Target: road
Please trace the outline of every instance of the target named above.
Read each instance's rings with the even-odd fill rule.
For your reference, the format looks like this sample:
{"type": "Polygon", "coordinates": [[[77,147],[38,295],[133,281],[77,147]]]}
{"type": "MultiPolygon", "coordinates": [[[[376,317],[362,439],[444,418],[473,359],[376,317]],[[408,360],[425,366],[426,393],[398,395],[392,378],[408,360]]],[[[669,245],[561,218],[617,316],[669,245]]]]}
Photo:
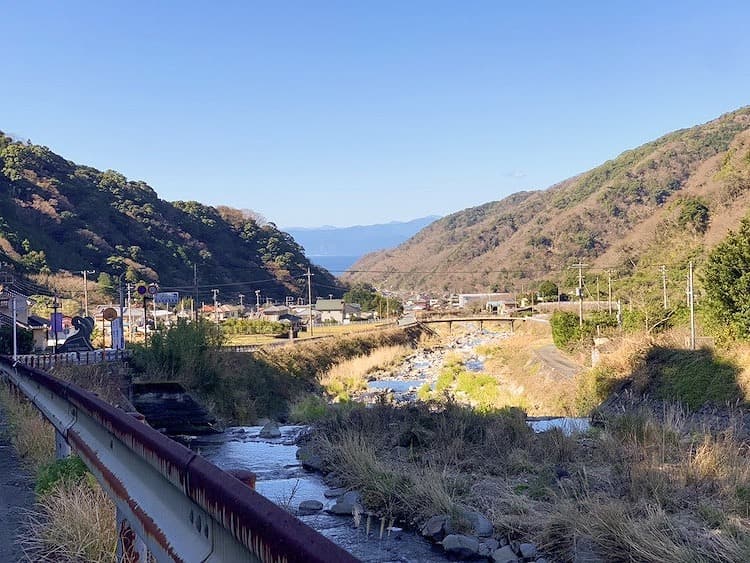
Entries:
{"type": "Polygon", "coordinates": [[[0,561],[9,563],[22,561],[22,551],[16,543],[16,539],[20,531],[24,517],[24,511],[34,505],[33,480],[29,474],[23,470],[15,451],[7,436],[7,422],[4,411],[0,408],[0,561]]]}
{"type": "Polygon", "coordinates": [[[549,344],[535,350],[537,355],[549,368],[563,376],[568,377],[573,377],[582,368],[561,354],[554,344],[549,344]]]}

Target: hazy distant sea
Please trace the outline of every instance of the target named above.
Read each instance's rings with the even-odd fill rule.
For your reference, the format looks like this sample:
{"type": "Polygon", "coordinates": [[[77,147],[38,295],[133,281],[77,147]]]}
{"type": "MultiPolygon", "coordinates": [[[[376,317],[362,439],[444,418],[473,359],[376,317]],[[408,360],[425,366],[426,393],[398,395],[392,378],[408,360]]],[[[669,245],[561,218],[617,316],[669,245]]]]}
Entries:
{"type": "Polygon", "coordinates": [[[308,256],[311,262],[328,270],[337,277],[342,274],[356,262],[361,256],[308,256]]]}

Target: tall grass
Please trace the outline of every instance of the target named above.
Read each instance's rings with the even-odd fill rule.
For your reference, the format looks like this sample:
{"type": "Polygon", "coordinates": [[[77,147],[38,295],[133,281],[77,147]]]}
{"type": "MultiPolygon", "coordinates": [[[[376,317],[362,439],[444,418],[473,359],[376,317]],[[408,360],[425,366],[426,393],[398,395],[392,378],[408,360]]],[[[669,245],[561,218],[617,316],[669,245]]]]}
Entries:
{"type": "Polygon", "coordinates": [[[70,563],[114,563],[117,537],[116,528],[115,507],[113,503],[96,483],[87,478],[76,483],[61,482],[39,498],[36,509],[28,513],[28,523],[20,542],[26,556],[30,561],[70,563]]]}
{"type": "Polygon", "coordinates": [[[115,560],[115,515],[114,506],[76,457],[54,462],[54,430],[33,405],[13,397],[5,386],[0,386],[0,402],[8,417],[11,440],[21,457],[37,475],[37,504],[27,514],[27,524],[19,533],[19,542],[29,561],[72,563],[87,562],[109,562],[115,560]]]}
{"type": "Polygon", "coordinates": [[[580,436],[566,436],[560,431],[535,434],[527,427],[523,413],[514,409],[483,414],[449,401],[442,404],[430,403],[404,408],[383,405],[367,408],[352,406],[331,411],[314,426],[312,443],[347,486],[359,490],[368,509],[407,523],[419,523],[436,514],[452,514],[469,507],[488,515],[499,534],[537,543],[549,558],[562,561],[669,562],[750,562],[750,447],[740,431],[742,419],[731,420],[713,430],[698,425],[693,415],[681,404],[667,404],[655,411],[647,402],[637,409],[626,408],[605,418],[604,427],[580,436]]]}
{"type": "Polygon", "coordinates": [[[53,461],[55,449],[54,440],[54,431],[52,427],[32,404],[24,400],[18,400],[12,396],[7,386],[0,384],[0,402],[7,416],[11,441],[19,456],[34,472],[53,461]]]}
{"type": "Polygon", "coordinates": [[[369,373],[395,365],[406,357],[412,350],[409,346],[397,345],[375,349],[366,354],[357,356],[334,365],[321,376],[320,382],[328,395],[337,399],[348,400],[352,393],[366,389],[367,384],[366,377],[369,373]]]}
{"type": "Polygon", "coordinates": [[[287,419],[290,404],[302,395],[321,390],[320,377],[338,363],[359,356],[367,356],[378,348],[401,345],[409,346],[419,338],[419,331],[392,329],[265,349],[255,353],[226,353],[219,350],[220,339],[213,326],[205,323],[179,325],[152,339],[149,347],[139,349],[134,362],[135,368],[143,381],[176,380],[198,395],[199,399],[218,417],[225,422],[234,424],[253,423],[260,417],[287,419]]]}

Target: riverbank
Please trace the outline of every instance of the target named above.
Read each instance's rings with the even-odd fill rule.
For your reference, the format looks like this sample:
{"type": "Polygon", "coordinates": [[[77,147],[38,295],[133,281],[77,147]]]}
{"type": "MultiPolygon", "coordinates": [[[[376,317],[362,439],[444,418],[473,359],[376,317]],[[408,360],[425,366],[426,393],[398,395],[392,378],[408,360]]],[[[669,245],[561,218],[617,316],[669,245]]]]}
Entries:
{"type": "MultiPolygon", "coordinates": [[[[596,367],[576,373],[552,365],[536,387],[541,391],[550,381],[562,383],[579,405],[595,407],[595,427],[568,435],[560,429],[534,434],[521,410],[489,408],[458,394],[461,376],[450,364],[443,393],[431,393],[426,400],[390,401],[401,378],[392,381],[393,393],[369,405],[353,404],[333,405],[320,415],[303,446],[304,455],[314,459],[328,481],[359,493],[365,510],[423,532],[458,557],[508,557],[507,561],[521,560],[521,544],[550,560],[600,562],[618,561],[669,562],[695,561],[737,563],[750,560],[750,414],[738,405],[747,404],[747,370],[741,364],[707,350],[689,351],[646,336],[627,341],[596,367]],[[477,513],[488,521],[483,534],[462,515],[477,513]],[[488,545],[501,549],[506,542],[510,548],[502,553],[488,552],[488,545]]],[[[540,340],[525,348],[507,337],[493,354],[505,370],[526,370],[506,379],[518,381],[539,377],[541,369],[529,370],[528,357],[540,340]]],[[[483,345],[485,369],[494,352],[483,345]]],[[[501,379],[504,373],[496,371],[491,377],[501,379]]]]}

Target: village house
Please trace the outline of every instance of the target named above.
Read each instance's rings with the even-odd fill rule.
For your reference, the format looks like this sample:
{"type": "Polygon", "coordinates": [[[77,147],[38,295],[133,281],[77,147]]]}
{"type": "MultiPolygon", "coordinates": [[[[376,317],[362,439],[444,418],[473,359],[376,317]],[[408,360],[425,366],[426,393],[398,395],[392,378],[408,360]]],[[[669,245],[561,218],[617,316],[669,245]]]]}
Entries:
{"type": "Polygon", "coordinates": [[[328,322],[333,323],[343,323],[360,318],[361,314],[361,305],[346,303],[341,299],[318,299],[315,305],[315,309],[320,315],[320,322],[324,323],[328,322]]]}
{"type": "Polygon", "coordinates": [[[41,317],[29,313],[29,307],[30,301],[28,297],[17,291],[9,288],[0,286],[0,325],[12,326],[13,322],[13,310],[15,301],[15,306],[16,326],[22,329],[31,330],[33,339],[33,352],[43,352],[47,349],[48,339],[48,332],[50,325],[49,321],[41,317]]]}

